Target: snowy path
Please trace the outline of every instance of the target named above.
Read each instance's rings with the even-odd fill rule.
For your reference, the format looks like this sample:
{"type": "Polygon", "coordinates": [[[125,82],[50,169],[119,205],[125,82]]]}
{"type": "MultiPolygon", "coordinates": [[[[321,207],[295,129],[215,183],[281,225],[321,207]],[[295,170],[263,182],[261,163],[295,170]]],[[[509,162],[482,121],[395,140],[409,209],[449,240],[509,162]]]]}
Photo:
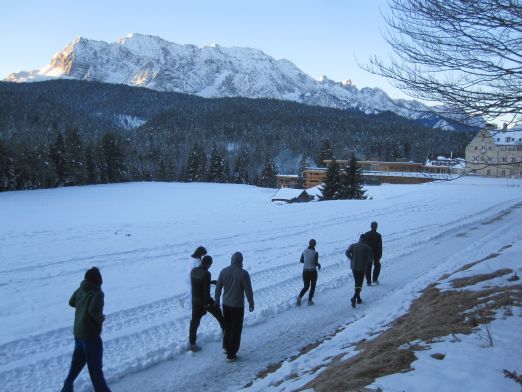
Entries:
{"type": "MultiPolygon", "coordinates": [[[[290,307],[259,324],[246,328],[243,334],[241,353],[243,357],[238,363],[226,364],[219,342],[206,343],[203,351],[195,354],[187,353],[150,369],[125,378],[112,386],[113,392],[134,391],[172,391],[176,390],[199,391],[235,391],[252,381],[256,373],[262,371],[268,366],[295,355],[305,346],[329,335],[339,328],[346,327],[367,317],[369,311],[378,322],[374,326],[374,330],[379,330],[407,309],[411,300],[436,277],[455,270],[458,266],[489,255],[500,250],[489,241],[502,235],[506,246],[522,239],[522,232],[509,230],[522,219],[522,203],[504,210],[498,211],[464,228],[459,225],[457,235],[454,227],[434,233],[435,241],[431,239],[415,244],[415,249],[407,254],[402,254],[387,260],[383,270],[383,285],[363,288],[364,305],[353,311],[348,300],[353,290],[353,282],[345,266],[332,266],[336,269],[344,269],[341,274],[337,273],[336,287],[332,287],[332,281],[321,272],[319,279],[319,292],[316,296],[316,306],[295,308],[292,301],[300,285],[295,286],[287,301],[290,307]],[[401,292],[395,307],[379,305],[385,299],[394,296],[395,292],[401,292]],[[466,238],[466,245],[462,246],[462,238],[466,238]],[[329,288],[321,291],[321,286],[329,288]],[[411,294],[405,296],[404,291],[411,294]]],[[[213,319],[206,322],[215,323],[213,319]]]]}
{"type": "MultiPolygon", "coordinates": [[[[100,260],[108,260],[103,266],[107,319],[104,326],[105,372],[113,391],[235,390],[251,381],[257,372],[272,364],[296,354],[302,347],[378,310],[381,315],[375,329],[388,322],[408,306],[409,298],[392,307],[380,308],[381,301],[399,291],[413,294],[443,273],[495,251],[489,240],[500,236],[507,244],[520,239],[520,230],[511,230],[522,218],[518,188],[498,196],[495,189],[485,189],[486,196],[474,203],[464,191],[449,197],[443,184],[412,196],[403,188],[382,198],[364,202],[311,203],[307,205],[275,206],[266,203],[266,194],[254,188],[249,196],[255,208],[250,209],[246,199],[236,199],[211,211],[169,214],[162,210],[146,220],[128,222],[118,216],[115,223],[100,222],[73,216],[64,228],[46,226],[10,229],[0,233],[8,246],[0,256],[1,264],[0,294],[5,296],[14,291],[13,306],[3,303],[0,312],[4,329],[0,342],[0,382],[5,390],[46,392],[58,390],[68,369],[73,342],[71,332],[72,310],[65,305],[86,267],[100,260]],[[190,310],[180,305],[184,268],[189,252],[194,249],[194,237],[207,246],[215,261],[212,271],[216,276],[234,250],[242,250],[245,256],[245,266],[250,272],[255,293],[256,311],[246,315],[241,351],[242,361],[226,365],[220,346],[220,334],[216,322],[209,316],[204,318],[198,333],[198,342],[205,348],[198,354],[185,353],[190,310]],[[363,290],[364,305],[353,312],[347,300],[352,290],[351,274],[343,252],[368,226],[371,219],[377,219],[384,231],[383,285],[363,290]],[[316,237],[323,267],[320,272],[315,307],[294,308],[294,299],[302,285],[299,255],[310,237],[316,237]],[[240,214],[233,213],[243,206],[240,214]]],[[[77,381],[75,391],[90,391],[90,382],[85,371],[77,381]]],[[[0,213],[3,206],[0,194],[0,213]]]]}

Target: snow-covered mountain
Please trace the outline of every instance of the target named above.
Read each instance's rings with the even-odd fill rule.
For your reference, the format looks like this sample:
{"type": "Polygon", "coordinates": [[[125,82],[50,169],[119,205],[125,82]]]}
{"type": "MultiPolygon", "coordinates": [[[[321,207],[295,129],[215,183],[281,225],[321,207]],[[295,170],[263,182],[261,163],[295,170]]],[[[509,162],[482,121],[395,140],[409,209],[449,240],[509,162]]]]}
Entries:
{"type": "Polygon", "coordinates": [[[141,86],[161,91],[181,92],[206,97],[228,97],[271,98],[295,101],[308,104],[345,109],[359,109],[369,114],[389,110],[405,117],[416,119],[426,118],[427,107],[418,101],[408,100],[393,101],[383,90],[376,88],[357,88],[349,82],[337,82],[324,77],[319,80],[313,79],[288,60],[277,60],[258,49],[233,47],[227,48],[216,45],[201,47],[171,43],[159,37],[139,34],[131,34],[113,43],[90,40],[80,36],[52,58],[50,64],[39,70],[23,71],[9,75],[5,80],[16,82],[38,81],[53,78],[69,78],[141,86]]]}

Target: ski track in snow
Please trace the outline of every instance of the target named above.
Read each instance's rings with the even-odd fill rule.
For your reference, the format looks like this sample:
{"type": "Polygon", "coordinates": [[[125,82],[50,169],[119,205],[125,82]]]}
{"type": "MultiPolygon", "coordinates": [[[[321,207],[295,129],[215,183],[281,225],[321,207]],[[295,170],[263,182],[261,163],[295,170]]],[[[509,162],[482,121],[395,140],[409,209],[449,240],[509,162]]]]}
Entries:
{"type": "MultiPolygon", "coordinates": [[[[104,359],[106,374],[109,380],[116,380],[154,365],[174,358],[185,351],[188,322],[190,318],[189,309],[181,306],[178,296],[172,296],[147,304],[115,312],[107,316],[104,326],[104,359]],[[117,368],[110,364],[118,364],[117,368]]],[[[251,318],[245,320],[247,325],[254,325],[285,311],[291,306],[302,284],[300,269],[296,267],[296,245],[294,239],[307,235],[311,228],[290,224],[275,231],[270,228],[244,233],[202,240],[212,242],[214,249],[223,243],[234,243],[238,249],[253,249],[260,259],[269,248],[272,241],[288,238],[287,245],[277,250],[281,257],[287,257],[289,262],[251,273],[252,282],[255,290],[256,311],[251,318]]],[[[60,385],[65,375],[62,370],[68,368],[72,346],[71,327],[53,330],[0,345],[0,379],[5,390],[32,391],[32,380],[47,378],[49,385],[60,385]]],[[[443,227],[429,223],[407,230],[385,233],[386,265],[400,264],[403,257],[416,252],[439,237],[463,230],[468,234],[471,225],[490,224],[503,215],[512,211],[513,202],[505,202],[468,216],[460,216],[445,223],[443,227]]],[[[340,260],[333,263],[323,263],[318,291],[335,288],[346,284],[351,275],[349,269],[339,265],[346,264],[343,253],[349,243],[339,244],[335,238],[329,243],[323,240],[319,249],[334,249],[328,253],[321,253],[321,260],[340,260]]],[[[111,258],[112,263],[124,265],[142,262],[144,257],[152,259],[181,257],[170,250],[184,248],[182,243],[174,245],[132,249],[127,251],[88,256],[81,259],[111,258]]],[[[22,272],[45,267],[46,278],[65,274],[61,268],[72,260],[66,259],[24,268],[15,268],[2,271],[4,278],[22,283],[24,279],[22,272]]],[[[315,220],[313,231],[318,232],[324,229],[341,229],[352,221],[368,220],[368,212],[344,213],[341,217],[315,220]]],[[[426,203],[397,204],[393,207],[372,211],[372,216],[394,216],[400,219],[401,215],[410,216],[418,209],[426,209],[426,203]]],[[[213,322],[201,326],[198,336],[200,341],[216,341],[220,339],[217,323],[213,322]]],[[[484,238],[474,238],[468,247],[478,247],[484,238]]],[[[437,209],[443,206],[431,204],[428,208],[437,209]]],[[[85,390],[89,384],[85,383],[77,390],[85,390]]],[[[66,272],[77,274],[78,270],[66,272]]],[[[500,231],[508,229],[502,225],[500,231]]]]}
{"type": "MultiPolygon", "coordinates": [[[[370,210],[341,211],[337,216],[313,216],[313,227],[303,226],[301,221],[274,228],[266,224],[248,231],[212,237],[201,237],[201,243],[211,244],[216,250],[233,243],[236,249],[250,249],[252,253],[248,262],[261,264],[267,254],[280,258],[277,264],[255,269],[251,274],[257,310],[245,318],[245,326],[256,326],[275,318],[293,308],[296,295],[302,286],[301,269],[296,261],[304,239],[312,233],[340,233],[355,222],[365,222],[365,227],[372,217],[396,219],[412,220],[417,212],[436,215],[438,210],[443,210],[448,199],[440,197],[429,201],[398,202],[390,206],[370,210]],[[274,250],[272,244],[277,241],[278,248],[274,250]]],[[[190,309],[182,306],[182,295],[175,295],[109,314],[104,325],[104,369],[109,382],[131,376],[153,366],[185,355],[190,309]]],[[[442,226],[436,220],[417,223],[396,231],[387,231],[384,240],[386,267],[406,268],[409,281],[419,279],[429,271],[441,267],[436,264],[411,264],[417,254],[426,256],[426,252],[435,250],[439,243],[458,236],[467,237],[466,245],[459,252],[464,260],[471,255],[480,254],[488,237],[496,236],[509,230],[513,224],[509,216],[516,212],[519,216],[522,205],[519,200],[508,200],[467,215],[448,217],[442,226]],[[487,233],[480,230],[486,226],[494,229],[487,233]],[[404,260],[409,260],[411,265],[404,266],[404,260]]],[[[0,345],[0,381],[5,391],[34,391],[34,380],[46,380],[45,388],[38,392],[54,391],[62,383],[69,366],[72,346],[71,326],[49,330],[0,345]]],[[[83,270],[75,261],[111,259],[111,267],[127,268],[147,260],[154,262],[166,259],[184,262],[186,256],[180,250],[194,245],[185,235],[180,241],[148,247],[129,245],[128,249],[56,260],[43,259],[30,266],[15,267],[15,262],[1,270],[2,280],[22,285],[35,278],[30,272],[40,270],[42,280],[81,274],[83,270]]],[[[344,256],[344,249],[357,238],[343,242],[339,242],[339,235],[333,235],[321,241],[318,248],[322,265],[317,292],[335,290],[347,285],[351,288],[351,273],[344,256]]],[[[315,321],[331,331],[366,316],[364,308],[346,319],[335,314],[315,321]]],[[[286,331],[288,342],[274,338],[274,344],[286,346],[279,354],[282,360],[287,353],[299,348],[299,335],[307,325],[296,327],[296,331],[286,331]]],[[[213,320],[201,324],[198,333],[198,342],[218,342],[221,336],[217,323],[213,320]]],[[[68,232],[62,239],[78,239],[102,237],[107,230],[103,227],[100,231],[68,232]]],[[[35,236],[43,243],[61,235],[59,231],[36,230],[25,234],[35,236]]],[[[90,382],[85,371],[77,380],[75,391],[90,391],[90,382]]],[[[403,285],[387,286],[388,294],[404,289],[403,285]]],[[[215,390],[238,387],[234,383],[218,385],[215,390]]],[[[443,249],[437,257],[448,256],[455,248],[443,249]]],[[[252,367],[244,367],[241,373],[252,378],[252,367]]],[[[13,241],[24,242],[24,237],[13,232],[13,241]]],[[[392,317],[398,311],[392,308],[383,318],[392,317]]],[[[324,335],[324,329],[318,328],[316,339],[324,335]]],[[[255,356],[255,349],[247,349],[249,355],[255,356]]]]}

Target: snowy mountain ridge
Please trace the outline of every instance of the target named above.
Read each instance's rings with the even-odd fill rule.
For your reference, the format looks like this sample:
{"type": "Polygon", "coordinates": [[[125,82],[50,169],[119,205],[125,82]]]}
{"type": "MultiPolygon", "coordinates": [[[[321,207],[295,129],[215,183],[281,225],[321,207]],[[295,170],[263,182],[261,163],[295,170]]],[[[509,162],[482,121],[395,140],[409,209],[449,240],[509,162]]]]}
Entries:
{"type": "MultiPolygon", "coordinates": [[[[408,118],[415,119],[432,118],[434,114],[427,114],[428,106],[413,100],[393,100],[380,88],[364,88],[360,90],[349,81],[337,82],[324,77],[317,81],[286,59],[277,60],[258,49],[214,45],[201,47],[173,43],[159,37],[132,33],[112,43],[92,40],[81,37],[77,38],[51,59],[50,64],[39,70],[26,71],[10,74],[5,80],[15,82],[25,82],[46,80],[50,78],[69,78],[145,87],[161,91],[180,92],[206,97],[229,97],[270,98],[295,101],[306,104],[343,109],[358,109],[368,114],[389,110],[408,118]]],[[[433,124],[443,124],[446,129],[452,128],[439,118],[433,124]]]]}

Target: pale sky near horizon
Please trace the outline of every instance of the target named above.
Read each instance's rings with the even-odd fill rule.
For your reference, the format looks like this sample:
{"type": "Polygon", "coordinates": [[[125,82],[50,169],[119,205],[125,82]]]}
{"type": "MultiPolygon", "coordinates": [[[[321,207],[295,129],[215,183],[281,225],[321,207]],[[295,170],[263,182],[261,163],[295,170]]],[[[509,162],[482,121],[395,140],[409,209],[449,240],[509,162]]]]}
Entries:
{"type": "Polygon", "coordinates": [[[38,69],[48,64],[52,57],[78,36],[112,43],[129,33],[139,33],[158,36],[171,42],[201,46],[216,44],[228,47],[233,46],[257,48],[277,59],[286,58],[312,77],[317,79],[323,74],[336,81],[350,79],[358,87],[380,87],[394,98],[405,97],[393,88],[386,79],[373,75],[360,68],[357,63],[367,63],[370,56],[376,54],[386,58],[391,52],[381,35],[384,25],[382,13],[387,13],[387,0],[195,0],[185,1],[171,0],[127,1],[115,0],[80,2],[65,0],[34,1],[27,0],[20,2],[4,2],[0,7],[0,80],[11,73],[23,70],[38,69]]]}

